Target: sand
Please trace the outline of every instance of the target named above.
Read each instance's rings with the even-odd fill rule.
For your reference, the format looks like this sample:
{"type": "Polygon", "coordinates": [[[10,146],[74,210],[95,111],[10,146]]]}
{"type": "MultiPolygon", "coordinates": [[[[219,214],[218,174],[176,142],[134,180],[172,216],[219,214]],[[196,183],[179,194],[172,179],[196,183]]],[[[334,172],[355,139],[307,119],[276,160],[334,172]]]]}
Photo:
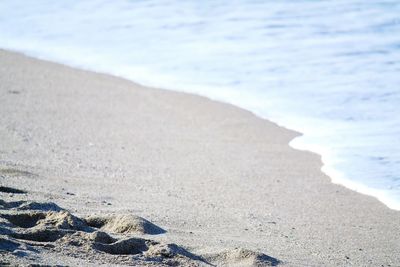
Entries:
{"type": "Polygon", "coordinates": [[[33,263],[78,266],[148,265],[153,266],[173,265],[192,266],[266,266],[271,265],[294,266],[400,266],[400,212],[391,210],[375,199],[334,184],[320,171],[321,161],[319,155],[290,148],[287,143],[300,134],[283,128],[236,107],[193,95],[144,87],[116,77],[76,69],[0,50],[0,264],[28,265],[33,263]]]}

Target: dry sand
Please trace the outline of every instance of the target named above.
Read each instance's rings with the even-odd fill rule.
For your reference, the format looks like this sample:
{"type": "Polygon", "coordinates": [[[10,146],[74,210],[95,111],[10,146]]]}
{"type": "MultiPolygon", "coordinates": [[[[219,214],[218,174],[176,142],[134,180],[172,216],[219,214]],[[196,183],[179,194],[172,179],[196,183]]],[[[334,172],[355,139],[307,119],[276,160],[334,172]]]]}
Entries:
{"type": "Polygon", "coordinates": [[[330,182],[329,178],[320,172],[321,162],[318,155],[289,148],[288,142],[298,134],[256,117],[250,113],[230,105],[216,102],[197,96],[143,87],[119,78],[75,69],[0,50],[0,205],[0,264],[60,264],[75,266],[107,266],[128,264],[157,266],[177,264],[186,265],[248,266],[255,265],[312,266],[400,266],[400,212],[389,209],[372,197],[362,195],[330,182]]]}

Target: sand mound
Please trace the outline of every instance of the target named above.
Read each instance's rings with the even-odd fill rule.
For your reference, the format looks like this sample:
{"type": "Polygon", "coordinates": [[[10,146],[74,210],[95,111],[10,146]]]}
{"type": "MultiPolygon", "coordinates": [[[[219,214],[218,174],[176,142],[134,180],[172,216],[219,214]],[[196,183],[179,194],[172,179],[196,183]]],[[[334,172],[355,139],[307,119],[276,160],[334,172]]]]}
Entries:
{"type": "Polygon", "coordinates": [[[100,263],[133,264],[144,266],[150,265],[173,266],[181,265],[188,266],[196,266],[207,265],[203,259],[174,244],[166,244],[151,240],[129,236],[133,233],[146,233],[153,234],[163,232],[161,228],[140,217],[132,215],[124,215],[100,217],[91,215],[87,220],[83,220],[62,209],[53,203],[43,203],[22,201],[10,202],[0,200],[0,251],[4,251],[4,259],[14,259],[25,253],[55,253],[59,255],[78,257],[85,259],[89,257],[100,263]],[[104,231],[117,233],[118,237],[111,236],[104,231]],[[103,232],[97,229],[102,228],[103,232]]]}
{"type": "Polygon", "coordinates": [[[81,230],[86,227],[85,223],[80,219],[74,216],[67,211],[63,210],[58,212],[50,211],[46,212],[34,211],[12,211],[8,213],[4,213],[0,215],[2,217],[6,219],[13,224],[18,227],[25,228],[34,228],[32,227],[41,228],[69,229],[81,230]]]}
{"type": "Polygon", "coordinates": [[[143,218],[138,216],[132,215],[115,215],[113,216],[91,216],[85,219],[86,223],[90,226],[106,231],[114,233],[129,233],[150,234],[152,235],[165,233],[166,231],[143,218]]]}
{"type": "Polygon", "coordinates": [[[43,203],[27,201],[22,201],[24,202],[16,202],[14,208],[18,210],[31,210],[50,211],[60,211],[64,210],[54,203],[50,202],[43,203]]]}
{"type": "Polygon", "coordinates": [[[11,225],[12,230],[10,236],[17,239],[27,240],[41,242],[53,242],[57,240],[70,232],[67,230],[83,230],[87,227],[82,220],[74,216],[67,211],[63,210],[59,212],[49,211],[45,212],[39,211],[25,210],[21,211],[17,210],[11,210],[7,211],[3,211],[0,215],[0,217],[8,221],[11,225]]]}
{"type": "Polygon", "coordinates": [[[53,227],[59,229],[67,229],[80,230],[84,230],[87,226],[84,222],[84,221],[79,218],[74,216],[67,211],[64,211],[56,212],[51,211],[46,213],[46,217],[38,222],[38,225],[44,227],[53,227]]]}
{"type": "Polygon", "coordinates": [[[139,238],[130,238],[126,239],[122,239],[110,244],[106,244],[98,242],[93,243],[93,248],[108,253],[116,255],[132,255],[139,254],[143,253],[148,250],[150,246],[156,245],[157,243],[153,241],[139,238]]]}
{"type": "Polygon", "coordinates": [[[225,251],[212,256],[209,258],[214,262],[218,262],[217,266],[236,266],[240,267],[251,266],[276,266],[281,262],[275,258],[269,256],[262,253],[257,252],[241,248],[236,248],[229,250],[225,251]]]}
{"type": "Polygon", "coordinates": [[[279,264],[278,260],[264,254],[242,249],[233,249],[207,257],[207,261],[203,258],[193,254],[175,244],[169,244],[132,236],[132,234],[158,234],[166,231],[139,216],[130,215],[91,216],[83,220],[62,209],[53,203],[43,203],[22,201],[10,202],[0,200],[0,251],[4,251],[5,255],[16,257],[26,252],[33,253],[48,252],[64,255],[71,255],[85,259],[89,257],[100,263],[133,264],[144,266],[149,265],[176,266],[274,266],[279,264]],[[112,236],[106,232],[117,234],[112,236]],[[217,264],[213,265],[208,262],[217,264]]]}
{"type": "Polygon", "coordinates": [[[89,234],[89,236],[88,236],[91,241],[98,243],[109,244],[113,243],[117,241],[118,240],[114,238],[107,234],[107,233],[99,231],[95,231],[95,232],[89,234]]]}
{"type": "Polygon", "coordinates": [[[45,203],[26,201],[16,201],[8,202],[0,199],[0,252],[1,256],[0,265],[15,263],[24,265],[41,263],[42,253],[53,259],[58,259],[58,256],[78,258],[98,264],[106,264],[149,266],[276,266],[280,261],[264,254],[242,249],[234,249],[209,256],[206,261],[203,257],[198,256],[175,244],[170,244],[135,236],[146,234],[152,235],[166,233],[163,229],[141,217],[130,214],[99,216],[90,216],[85,219],[77,217],[53,203],[45,203]]]}
{"type": "Polygon", "coordinates": [[[147,257],[155,259],[169,258],[180,257],[184,257],[201,262],[206,265],[215,266],[206,261],[206,259],[200,256],[194,254],[175,244],[161,244],[157,243],[156,245],[153,245],[149,247],[149,249],[143,254],[147,257]]]}
{"type": "Polygon", "coordinates": [[[47,211],[61,211],[64,210],[54,203],[50,202],[43,203],[27,201],[22,201],[6,202],[0,199],[0,209],[24,210],[28,210],[47,211]]]}

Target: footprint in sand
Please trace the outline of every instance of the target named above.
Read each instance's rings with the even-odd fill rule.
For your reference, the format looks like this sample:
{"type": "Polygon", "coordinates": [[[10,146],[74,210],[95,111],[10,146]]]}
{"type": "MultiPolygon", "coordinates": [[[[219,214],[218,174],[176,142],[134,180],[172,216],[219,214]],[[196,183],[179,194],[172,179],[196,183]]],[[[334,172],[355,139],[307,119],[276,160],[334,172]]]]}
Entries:
{"type": "Polygon", "coordinates": [[[128,214],[130,215],[120,215],[98,216],[90,216],[85,219],[86,223],[90,226],[101,229],[101,230],[113,233],[134,233],[156,235],[165,233],[166,231],[145,219],[141,217],[134,215],[128,214]]]}

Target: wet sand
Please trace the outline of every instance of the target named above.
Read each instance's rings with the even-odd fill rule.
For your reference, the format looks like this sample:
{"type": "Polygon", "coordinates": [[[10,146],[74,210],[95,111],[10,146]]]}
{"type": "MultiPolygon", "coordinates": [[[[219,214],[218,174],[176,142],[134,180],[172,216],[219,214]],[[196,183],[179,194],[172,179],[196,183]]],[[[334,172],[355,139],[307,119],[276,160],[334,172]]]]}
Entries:
{"type": "Polygon", "coordinates": [[[329,178],[320,171],[321,161],[319,155],[290,148],[288,142],[299,135],[236,107],[197,96],[145,87],[117,77],[80,70],[0,50],[0,227],[0,251],[3,263],[25,264],[34,263],[81,265],[120,265],[129,264],[159,266],[175,263],[185,265],[249,266],[255,265],[310,266],[398,266],[400,262],[400,212],[391,210],[375,199],[331,183],[329,178]]]}

